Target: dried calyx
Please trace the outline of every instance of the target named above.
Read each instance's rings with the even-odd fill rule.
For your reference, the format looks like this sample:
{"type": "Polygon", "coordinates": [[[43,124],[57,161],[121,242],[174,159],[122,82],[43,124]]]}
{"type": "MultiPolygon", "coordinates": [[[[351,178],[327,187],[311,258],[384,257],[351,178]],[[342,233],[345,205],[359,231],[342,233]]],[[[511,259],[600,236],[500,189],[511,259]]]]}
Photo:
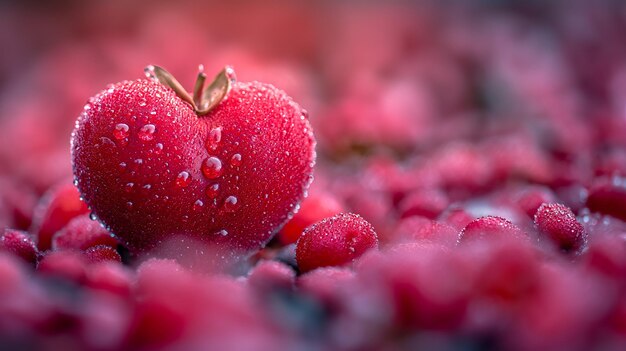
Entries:
{"type": "Polygon", "coordinates": [[[153,65],[149,65],[144,70],[147,77],[171,88],[183,100],[189,103],[194,109],[197,115],[205,115],[221,102],[227,95],[236,79],[234,70],[230,66],[226,66],[214,79],[205,89],[206,75],[203,71],[203,66],[199,66],[199,71],[196,82],[194,87],[193,96],[189,94],[175,78],[173,75],[161,67],[153,65]]]}

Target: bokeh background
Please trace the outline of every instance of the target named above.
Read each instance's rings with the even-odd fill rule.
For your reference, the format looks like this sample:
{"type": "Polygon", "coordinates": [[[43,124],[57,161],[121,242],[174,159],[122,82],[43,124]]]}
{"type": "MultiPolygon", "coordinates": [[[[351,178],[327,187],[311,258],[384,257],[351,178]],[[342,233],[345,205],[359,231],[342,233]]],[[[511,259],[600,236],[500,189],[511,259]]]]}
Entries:
{"type": "Polygon", "coordinates": [[[285,90],[309,110],[320,144],[321,156],[333,159],[385,149],[399,155],[431,149],[449,141],[475,138],[492,125],[491,119],[507,120],[507,128],[524,128],[553,150],[578,153],[592,137],[582,130],[597,127],[594,117],[618,124],[626,117],[624,102],[626,81],[625,6],[622,1],[459,1],[176,1],[4,1],[0,2],[0,170],[3,182],[25,183],[39,193],[70,173],[68,142],[73,123],[85,101],[110,83],[142,77],[142,67],[152,63],[165,67],[190,89],[200,63],[211,73],[227,64],[234,65],[240,80],[258,80],[272,83],[285,90]]]}

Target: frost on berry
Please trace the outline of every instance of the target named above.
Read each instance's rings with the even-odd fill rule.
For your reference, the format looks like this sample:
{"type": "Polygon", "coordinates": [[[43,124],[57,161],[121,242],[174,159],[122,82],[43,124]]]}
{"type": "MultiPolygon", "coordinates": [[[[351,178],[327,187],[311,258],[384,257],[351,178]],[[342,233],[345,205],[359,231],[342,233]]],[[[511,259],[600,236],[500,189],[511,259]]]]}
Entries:
{"type": "Polygon", "coordinates": [[[577,251],[585,244],[586,238],[586,233],[582,224],[578,222],[574,214],[571,209],[564,205],[556,203],[545,203],[540,206],[535,215],[534,220],[535,224],[540,232],[550,240],[558,247],[563,250],[570,251],[577,251]]]}
{"type": "Polygon", "coordinates": [[[82,215],[73,219],[61,230],[54,235],[52,239],[52,249],[57,250],[65,249],[86,250],[92,247],[101,245],[108,246],[113,248],[117,247],[118,243],[117,239],[111,234],[98,222],[93,220],[87,215],[82,215]]]}
{"type": "Polygon", "coordinates": [[[10,229],[6,229],[0,239],[0,250],[12,253],[17,256],[30,263],[35,264],[40,254],[31,236],[27,233],[21,231],[10,229]]]}
{"type": "Polygon", "coordinates": [[[96,245],[88,248],[83,254],[88,263],[98,263],[102,262],[111,261],[121,263],[121,257],[117,250],[110,246],[106,245],[96,245]]]}
{"type": "Polygon", "coordinates": [[[372,226],[360,216],[352,213],[344,213],[321,221],[307,228],[303,233],[296,245],[296,257],[300,271],[305,272],[324,266],[340,266],[351,262],[368,250],[378,247],[377,235],[372,226]]]}

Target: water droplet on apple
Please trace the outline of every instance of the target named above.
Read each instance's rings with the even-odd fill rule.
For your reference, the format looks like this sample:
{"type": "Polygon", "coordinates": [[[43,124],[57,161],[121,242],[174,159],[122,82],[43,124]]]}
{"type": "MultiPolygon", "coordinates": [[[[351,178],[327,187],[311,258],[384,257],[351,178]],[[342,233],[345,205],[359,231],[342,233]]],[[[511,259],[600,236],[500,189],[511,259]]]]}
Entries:
{"type": "Polygon", "coordinates": [[[151,189],[151,185],[149,184],[147,184],[143,186],[143,189],[148,190],[149,190],[151,189]]]}
{"type": "Polygon", "coordinates": [[[205,177],[209,179],[213,179],[219,177],[222,173],[222,163],[220,159],[216,157],[209,157],[204,161],[202,165],[201,170],[205,177]]]}
{"type": "Polygon", "coordinates": [[[214,199],[218,196],[219,192],[219,184],[217,183],[213,183],[206,188],[205,192],[208,198],[210,199],[214,199]]]}
{"type": "Polygon", "coordinates": [[[193,210],[197,212],[199,212],[203,209],[204,205],[203,201],[199,200],[196,200],[193,206],[193,210]]]}
{"type": "Polygon", "coordinates": [[[130,182],[128,183],[124,186],[124,191],[128,193],[130,193],[134,188],[135,183],[130,182]]]}
{"type": "Polygon", "coordinates": [[[132,167],[132,171],[136,171],[140,169],[143,164],[143,159],[139,158],[133,161],[132,167]]]}
{"type": "Polygon", "coordinates": [[[132,209],[133,205],[134,206],[133,202],[127,202],[126,205],[127,209],[132,209]]]}
{"type": "Polygon", "coordinates": [[[238,198],[232,195],[227,197],[224,201],[223,205],[223,209],[227,212],[231,212],[235,211],[238,207],[239,205],[238,198]]]}
{"type": "Polygon", "coordinates": [[[142,127],[138,133],[138,137],[142,140],[145,141],[149,141],[153,139],[156,128],[155,125],[151,124],[147,124],[142,127]]]}
{"type": "Polygon", "coordinates": [[[220,230],[215,233],[216,235],[227,236],[229,234],[228,231],[227,231],[223,229],[221,230],[220,230]]]}
{"type": "Polygon", "coordinates": [[[191,180],[190,174],[186,171],[183,171],[179,173],[176,180],[176,185],[183,188],[188,186],[190,184],[191,180]]]}
{"type": "Polygon", "coordinates": [[[120,140],[124,139],[124,138],[128,137],[129,132],[129,128],[128,124],[120,123],[116,125],[114,130],[113,133],[115,139],[120,140]]]}
{"type": "Polygon", "coordinates": [[[209,133],[208,138],[206,142],[206,146],[207,150],[212,151],[216,150],[217,149],[222,137],[222,128],[220,127],[216,127],[218,128],[213,128],[209,133]]]}
{"type": "Polygon", "coordinates": [[[154,152],[155,154],[160,155],[162,153],[163,149],[163,144],[161,143],[157,143],[155,146],[154,152]]]}
{"type": "Polygon", "coordinates": [[[230,165],[233,166],[237,167],[237,166],[241,165],[242,161],[242,155],[237,153],[232,156],[230,161],[230,165]]]}
{"type": "Polygon", "coordinates": [[[96,221],[98,218],[95,213],[91,212],[89,215],[89,218],[94,221],[96,221]]]}

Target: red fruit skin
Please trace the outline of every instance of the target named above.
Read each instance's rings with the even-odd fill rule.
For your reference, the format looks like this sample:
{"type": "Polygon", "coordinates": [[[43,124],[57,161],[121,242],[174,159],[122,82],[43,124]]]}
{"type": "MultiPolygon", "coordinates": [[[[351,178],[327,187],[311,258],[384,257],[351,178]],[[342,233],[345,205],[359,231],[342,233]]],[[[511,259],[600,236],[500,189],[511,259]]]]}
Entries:
{"type": "Polygon", "coordinates": [[[87,262],[92,263],[97,263],[109,261],[121,263],[121,257],[119,253],[115,249],[110,246],[104,245],[99,245],[88,248],[83,254],[87,262]]]}
{"type": "Polygon", "coordinates": [[[321,221],[307,228],[303,233],[296,244],[296,258],[299,270],[304,273],[323,266],[340,266],[351,262],[367,251],[378,247],[378,239],[375,231],[371,224],[358,215],[351,213],[343,213],[321,221]]]}
{"type": "Polygon", "coordinates": [[[58,185],[45,194],[40,202],[36,207],[34,211],[33,223],[30,232],[37,236],[37,243],[39,250],[44,251],[50,249],[52,237],[55,233],[61,229],[73,218],[81,214],[89,213],[87,206],[80,198],[80,194],[75,186],[69,182],[58,185]]]}
{"type": "Polygon", "coordinates": [[[331,306],[339,304],[339,286],[345,286],[353,282],[355,278],[355,273],[351,269],[343,267],[323,267],[301,275],[298,279],[297,283],[299,291],[303,293],[314,297],[321,301],[327,305],[331,306]]]}
{"type": "Polygon", "coordinates": [[[0,241],[0,250],[10,252],[26,261],[35,265],[40,254],[32,238],[28,233],[12,229],[5,229],[0,241]]]}
{"type": "Polygon", "coordinates": [[[54,235],[52,239],[52,250],[59,250],[70,249],[79,250],[86,250],[92,247],[99,246],[107,246],[112,248],[116,248],[119,241],[96,221],[91,219],[88,215],[82,215],[73,219],[61,230],[54,235]]]}
{"type": "Polygon", "coordinates": [[[72,251],[56,251],[52,252],[48,252],[40,261],[37,266],[37,271],[41,274],[61,277],[76,282],[83,282],[86,275],[86,270],[85,259],[80,253],[72,251]]]}
{"type": "Polygon", "coordinates": [[[553,202],[556,200],[556,196],[550,189],[542,187],[536,186],[529,186],[523,190],[518,194],[516,199],[516,203],[520,209],[524,211],[529,217],[533,218],[539,207],[544,203],[553,202]]]}
{"type": "Polygon", "coordinates": [[[146,251],[154,248],[162,241],[173,235],[200,240],[219,248],[217,256],[226,256],[226,260],[249,254],[264,246],[279,227],[286,222],[302,198],[312,178],[312,169],[315,158],[315,141],[305,112],[283,92],[270,85],[259,83],[234,83],[226,99],[205,116],[199,116],[169,88],[148,80],[118,83],[92,98],[79,118],[72,137],[72,155],[75,179],[86,202],[101,221],[133,251],[146,251]],[[125,128],[117,124],[128,125],[127,138],[125,128]]]}
{"type": "Polygon", "coordinates": [[[511,239],[515,240],[519,239],[524,240],[528,240],[527,235],[517,226],[508,220],[501,217],[491,216],[487,216],[476,219],[471,222],[463,229],[459,235],[459,242],[463,242],[477,240],[503,240],[511,239]]]}
{"type": "Polygon", "coordinates": [[[393,241],[395,243],[402,243],[421,242],[426,241],[451,245],[455,244],[458,238],[458,230],[447,224],[443,223],[419,216],[412,216],[403,219],[399,222],[392,235],[393,241]]]}
{"type": "Polygon", "coordinates": [[[440,215],[438,219],[442,222],[448,224],[456,229],[460,231],[471,222],[476,219],[476,218],[469,213],[463,208],[454,208],[450,207],[440,215]]]}
{"type": "Polygon", "coordinates": [[[593,212],[598,212],[616,217],[626,222],[626,185],[625,178],[619,177],[615,177],[612,179],[606,178],[602,178],[596,181],[589,190],[586,205],[593,212]]]}
{"type": "Polygon", "coordinates": [[[431,219],[437,218],[449,205],[449,201],[444,192],[433,189],[427,190],[418,190],[411,193],[399,203],[399,212],[402,218],[413,216],[422,216],[431,219]]]}
{"type": "Polygon", "coordinates": [[[304,230],[309,226],[325,218],[330,217],[336,214],[343,212],[344,207],[335,197],[330,194],[324,193],[311,194],[302,201],[299,211],[285,225],[278,234],[279,241],[285,245],[291,244],[296,242],[304,230]]]}
{"type": "Polygon", "coordinates": [[[561,249],[568,251],[576,251],[582,248],[586,241],[586,233],[582,224],[577,221],[575,216],[571,209],[564,205],[556,203],[545,203],[540,206],[535,215],[534,220],[535,224],[539,231],[547,237],[561,249]]]}
{"type": "Polygon", "coordinates": [[[121,296],[128,297],[130,296],[133,290],[133,285],[135,278],[134,271],[114,261],[103,261],[89,266],[87,270],[86,282],[85,285],[92,289],[106,292],[121,296]]]}
{"type": "Polygon", "coordinates": [[[289,291],[293,289],[295,281],[295,271],[290,267],[283,263],[275,261],[260,261],[250,272],[248,278],[248,284],[259,293],[263,295],[270,293],[277,290],[282,290],[289,291]]]}

